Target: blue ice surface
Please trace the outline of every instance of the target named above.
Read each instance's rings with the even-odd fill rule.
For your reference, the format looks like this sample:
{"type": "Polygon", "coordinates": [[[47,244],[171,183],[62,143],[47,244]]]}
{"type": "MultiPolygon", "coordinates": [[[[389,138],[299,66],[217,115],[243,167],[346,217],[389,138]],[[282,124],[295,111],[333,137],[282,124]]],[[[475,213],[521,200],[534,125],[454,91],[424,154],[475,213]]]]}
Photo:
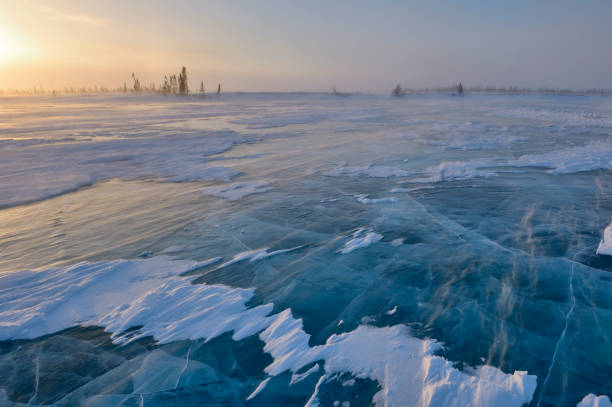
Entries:
{"type": "MultiPolygon", "coordinates": [[[[230,94],[204,100],[154,96],[0,98],[0,121],[6,123],[0,141],[0,299],[13,298],[0,306],[0,405],[303,405],[315,401],[323,405],[371,405],[386,384],[351,369],[330,376],[331,358],[310,363],[293,374],[310,373],[297,383],[289,370],[272,376],[267,368],[274,360],[260,335],[236,339],[227,331],[211,338],[184,338],[168,341],[138,334],[149,322],[144,318],[126,332],[111,332],[100,322],[93,326],[51,311],[76,300],[53,286],[57,280],[33,281],[28,304],[13,295],[30,270],[63,272],[83,261],[106,267],[108,262],[129,259],[147,264],[161,256],[203,262],[183,269],[193,283],[254,290],[245,307],[272,305],[272,316],[287,310],[302,322],[311,349],[324,344],[335,334],[351,333],[362,327],[409,327],[410,337],[442,343],[436,354],[470,376],[479,365],[492,366],[507,374],[522,370],[538,378],[529,406],[574,406],[589,394],[612,396],[612,257],[595,253],[612,216],[612,100],[602,96],[424,95],[393,98],[358,94],[343,98],[320,94],[230,94]],[[47,303],[39,323],[28,325],[26,311],[47,303]],[[134,341],[112,342],[115,333],[134,341]]],[[[118,305],[134,305],[140,298],[122,298],[118,305]]],[[[68,273],[61,289],[71,286],[68,273]]],[[[112,290],[128,292],[121,284],[112,290]]]]}

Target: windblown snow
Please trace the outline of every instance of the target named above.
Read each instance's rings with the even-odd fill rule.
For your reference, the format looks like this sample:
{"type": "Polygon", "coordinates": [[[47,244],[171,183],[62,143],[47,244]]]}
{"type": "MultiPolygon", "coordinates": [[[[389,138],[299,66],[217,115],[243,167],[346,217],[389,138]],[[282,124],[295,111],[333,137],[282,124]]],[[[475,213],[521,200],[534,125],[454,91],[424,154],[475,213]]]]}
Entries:
{"type": "Polygon", "coordinates": [[[268,182],[264,181],[249,181],[247,182],[234,183],[226,185],[213,186],[202,189],[202,193],[234,201],[239,200],[248,195],[263,193],[268,191],[273,187],[270,187],[268,182]]]}
{"type": "Polygon", "coordinates": [[[567,174],[602,169],[612,169],[612,143],[609,139],[604,142],[594,142],[580,146],[574,146],[538,154],[527,154],[523,155],[516,160],[509,163],[509,165],[516,166],[533,166],[546,167],[550,168],[549,172],[553,174],[567,174]]]}
{"type": "Polygon", "coordinates": [[[236,143],[246,140],[244,137],[233,132],[213,132],[206,134],[192,133],[157,135],[143,135],[132,138],[117,138],[98,140],[94,138],[67,143],[63,142],[48,143],[26,148],[9,146],[0,149],[0,155],[8,158],[0,160],[0,171],[2,175],[0,193],[0,206],[9,206],[40,199],[113,178],[129,179],[148,178],[158,178],[171,182],[192,181],[227,181],[239,174],[236,170],[226,167],[208,165],[203,157],[228,150],[236,143]]]}
{"type": "Polygon", "coordinates": [[[401,168],[386,166],[378,166],[370,164],[363,166],[340,166],[324,172],[324,175],[331,176],[344,176],[355,177],[362,176],[379,178],[398,177],[403,177],[412,175],[412,172],[400,169],[401,168]]]}

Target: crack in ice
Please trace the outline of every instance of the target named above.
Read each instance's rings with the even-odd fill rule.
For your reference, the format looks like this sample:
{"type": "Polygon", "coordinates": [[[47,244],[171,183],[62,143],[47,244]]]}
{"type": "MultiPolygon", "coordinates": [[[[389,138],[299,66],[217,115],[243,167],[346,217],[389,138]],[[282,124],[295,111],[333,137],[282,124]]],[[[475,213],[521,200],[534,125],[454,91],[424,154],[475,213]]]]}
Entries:
{"type": "Polygon", "coordinates": [[[40,374],[40,360],[38,355],[36,358],[35,380],[35,386],[33,395],[31,397],[28,402],[27,406],[29,407],[36,397],[37,397],[39,388],[40,374]]]}
{"type": "Polygon", "coordinates": [[[551,362],[544,380],[539,396],[538,400],[537,407],[540,407],[541,405],[542,396],[545,390],[553,368],[555,364],[559,347],[565,337],[568,327],[570,318],[574,310],[576,304],[573,287],[574,269],[575,263],[572,263],[572,268],[571,268],[569,289],[570,293],[570,307],[565,317],[565,324],[560,336],[555,346],[551,362]]]}
{"type": "Polygon", "coordinates": [[[178,388],[180,380],[183,374],[186,370],[188,366],[189,362],[190,353],[191,349],[191,346],[190,346],[187,351],[186,355],[186,359],[185,363],[178,376],[176,382],[174,389],[176,390],[178,388]]]}
{"type": "Polygon", "coordinates": [[[586,250],[586,248],[573,255],[569,281],[569,300],[570,306],[568,311],[565,316],[565,325],[556,343],[549,368],[542,385],[542,388],[539,394],[538,399],[537,407],[541,407],[542,398],[551,375],[553,369],[555,365],[559,348],[565,337],[568,329],[570,319],[574,311],[576,304],[576,299],[574,293],[574,281],[576,258],[579,254],[586,250]]]}

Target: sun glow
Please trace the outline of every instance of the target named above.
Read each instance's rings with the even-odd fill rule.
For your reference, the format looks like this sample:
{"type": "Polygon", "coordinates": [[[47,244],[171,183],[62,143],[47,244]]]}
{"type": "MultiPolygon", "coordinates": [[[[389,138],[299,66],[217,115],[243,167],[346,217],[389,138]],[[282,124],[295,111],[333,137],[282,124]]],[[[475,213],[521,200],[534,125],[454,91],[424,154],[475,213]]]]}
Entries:
{"type": "Polygon", "coordinates": [[[14,46],[10,38],[4,32],[0,32],[0,64],[3,64],[10,60],[12,55],[15,53],[14,46]]]}
{"type": "Polygon", "coordinates": [[[10,56],[12,53],[12,48],[5,38],[1,37],[0,38],[0,64],[4,64],[8,60],[9,60],[10,56]]]}
{"type": "Polygon", "coordinates": [[[15,35],[4,30],[0,30],[0,66],[5,65],[16,60],[19,56],[19,46],[15,35]]]}
{"type": "Polygon", "coordinates": [[[15,31],[9,30],[4,27],[0,27],[0,67],[18,64],[25,61],[35,60],[41,56],[41,49],[25,37],[18,35],[15,31]]]}

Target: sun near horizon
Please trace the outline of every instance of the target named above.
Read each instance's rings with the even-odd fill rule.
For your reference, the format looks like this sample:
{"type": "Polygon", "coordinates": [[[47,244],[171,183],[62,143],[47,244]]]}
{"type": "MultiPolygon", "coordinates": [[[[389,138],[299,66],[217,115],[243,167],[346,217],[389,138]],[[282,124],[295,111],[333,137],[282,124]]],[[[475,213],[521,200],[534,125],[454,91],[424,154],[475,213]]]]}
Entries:
{"type": "Polygon", "coordinates": [[[176,2],[117,1],[89,2],[62,0],[44,2],[39,0],[16,1],[0,0],[0,89],[42,87],[48,88],[105,86],[114,89],[129,80],[131,72],[136,72],[144,83],[160,83],[164,75],[188,66],[192,86],[223,82],[229,91],[327,91],[333,86],[343,90],[375,92],[386,92],[396,83],[415,88],[453,84],[460,81],[472,86],[508,86],[582,89],[593,88],[612,88],[612,53],[604,52],[612,35],[612,25],[606,21],[612,13],[612,3],[593,0],[584,2],[560,1],[493,3],[474,0],[459,3],[450,1],[380,2],[305,2],[272,0],[264,3],[184,0],[176,2]]]}

